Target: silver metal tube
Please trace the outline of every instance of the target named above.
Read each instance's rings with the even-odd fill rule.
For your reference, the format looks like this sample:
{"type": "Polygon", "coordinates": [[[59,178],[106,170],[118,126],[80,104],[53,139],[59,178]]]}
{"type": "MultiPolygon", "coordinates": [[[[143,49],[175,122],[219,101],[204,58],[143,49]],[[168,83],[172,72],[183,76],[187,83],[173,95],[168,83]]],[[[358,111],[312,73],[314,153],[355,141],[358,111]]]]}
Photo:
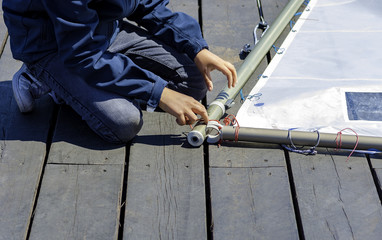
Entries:
{"type": "Polygon", "coordinates": [[[357,145],[356,150],[362,150],[375,149],[382,150],[382,137],[376,137],[358,136],[358,141],[356,135],[342,134],[339,136],[338,134],[322,133],[313,132],[293,131],[273,129],[251,128],[240,127],[236,137],[236,127],[230,126],[225,126],[221,129],[223,140],[229,140],[234,141],[237,136],[237,141],[259,142],[266,143],[287,144],[291,144],[291,139],[294,145],[303,146],[313,146],[333,148],[352,149],[357,145]],[[318,140],[318,135],[319,137],[319,143],[318,140]]]}
{"type": "MultiPolygon", "coordinates": [[[[301,6],[305,0],[290,0],[288,4],[284,8],[280,14],[264,35],[254,47],[238,70],[237,73],[237,83],[235,88],[230,88],[226,87],[223,89],[215,100],[225,105],[227,100],[235,98],[259,65],[269,50],[280,35],[291,19],[301,6]]],[[[188,142],[193,146],[200,146],[204,141],[206,134],[206,125],[201,124],[194,127],[194,129],[187,135],[188,142]]],[[[219,120],[224,114],[223,110],[216,105],[211,105],[207,110],[210,120],[219,120]]]]}

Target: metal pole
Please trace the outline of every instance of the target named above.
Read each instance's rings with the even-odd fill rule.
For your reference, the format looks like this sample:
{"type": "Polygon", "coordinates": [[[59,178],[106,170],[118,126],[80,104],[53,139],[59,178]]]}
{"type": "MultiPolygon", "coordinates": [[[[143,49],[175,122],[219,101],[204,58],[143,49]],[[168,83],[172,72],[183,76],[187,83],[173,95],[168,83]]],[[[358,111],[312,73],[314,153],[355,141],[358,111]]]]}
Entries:
{"type": "MultiPolygon", "coordinates": [[[[290,0],[277,18],[264,35],[254,47],[238,70],[237,75],[237,79],[238,81],[236,87],[230,89],[226,87],[222,90],[215,100],[211,103],[207,110],[210,120],[219,120],[224,115],[225,111],[224,107],[228,99],[234,99],[243,87],[259,65],[264,57],[277,39],[280,36],[284,29],[305,0],[290,0]]],[[[188,142],[193,146],[200,146],[204,141],[206,134],[206,124],[195,125],[193,130],[187,135],[188,142]]]]}
{"type": "Polygon", "coordinates": [[[338,134],[322,133],[313,132],[293,131],[273,129],[251,128],[240,127],[236,137],[236,127],[232,126],[224,126],[221,130],[223,140],[257,142],[283,144],[291,144],[291,140],[294,145],[305,146],[312,146],[333,148],[352,149],[356,147],[357,150],[366,150],[373,149],[382,150],[382,137],[378,137],[358,136],[358,141],[356,135],[342,134],[340,137],[338,134]],[[339,140],[341,145],[339,147],[339,140]]]}

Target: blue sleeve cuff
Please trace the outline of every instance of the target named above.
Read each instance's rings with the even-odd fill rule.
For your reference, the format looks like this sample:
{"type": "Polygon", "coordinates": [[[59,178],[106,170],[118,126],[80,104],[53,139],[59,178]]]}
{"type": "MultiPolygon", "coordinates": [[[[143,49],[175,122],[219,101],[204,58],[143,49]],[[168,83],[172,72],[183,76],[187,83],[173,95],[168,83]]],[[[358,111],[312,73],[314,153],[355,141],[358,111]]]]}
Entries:
{"type": "Polygon", "coordinates": [[[207,42],[204,39],[200,39],[197,44],[191,45],[191,44],[185,48],[186,55],[187,54],[190,58],[191,60],[195,60],[194,59],[199,52],[204,49],[209,49],[208,46],[207,42]]]}
{"type": "Polygon", "coordinates": [[[167,86],[168,82],[160,78],[155,82],[152,84],[154,84],[151,95],[148,101],[147,102],[147,108],[150,112],[150,110],[155,110],[159,104],[160,99],[164,88],[167,86]]]}

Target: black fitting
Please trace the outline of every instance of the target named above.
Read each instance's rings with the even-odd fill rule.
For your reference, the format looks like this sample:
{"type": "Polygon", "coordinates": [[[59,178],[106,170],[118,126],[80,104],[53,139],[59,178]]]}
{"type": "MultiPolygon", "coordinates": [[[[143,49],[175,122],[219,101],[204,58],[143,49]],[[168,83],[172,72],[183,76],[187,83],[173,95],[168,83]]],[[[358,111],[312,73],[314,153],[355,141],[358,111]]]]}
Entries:
{"type": "Polygon", "coordinates": [[[262,29],[260,30],[265,31],[267,29],[268,25],[269,24],[265,21],[261,22],[258,24],[259,29],[262,29]]]}

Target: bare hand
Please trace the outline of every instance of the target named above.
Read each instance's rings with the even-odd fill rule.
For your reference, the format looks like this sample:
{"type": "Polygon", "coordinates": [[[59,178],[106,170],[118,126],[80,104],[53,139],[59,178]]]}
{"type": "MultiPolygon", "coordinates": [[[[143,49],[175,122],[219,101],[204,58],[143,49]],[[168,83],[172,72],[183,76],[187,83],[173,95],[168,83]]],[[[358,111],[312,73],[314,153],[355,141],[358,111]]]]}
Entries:
{"type": "Polygon", "coordinates": [[[164,88],[159,104],[159,107],[166,112],[176,117],[176,122],[180,125],[191,124],[195,123],[198,119],[197,114],[201,115],[204,122],[208,122],[208,116],[207,112],[205,108],[202,104],[191,97],[178,92],[172,90],[168,88],[164,88]]]}
{"type": "Polygon", "coordinates": [[[228,83],[228,88],[235,87],[237,80],[237,74],[234,66],[230,63],[224,60],[212,53],[206,49],[202,49],[196,56],[194,60],[199,70],[202,74],[205,80],[208,89],[210,92],[213,88],[213,84],[211,78],[210,72],[216,69],[223,73],[227,77],[228,83]]]}

